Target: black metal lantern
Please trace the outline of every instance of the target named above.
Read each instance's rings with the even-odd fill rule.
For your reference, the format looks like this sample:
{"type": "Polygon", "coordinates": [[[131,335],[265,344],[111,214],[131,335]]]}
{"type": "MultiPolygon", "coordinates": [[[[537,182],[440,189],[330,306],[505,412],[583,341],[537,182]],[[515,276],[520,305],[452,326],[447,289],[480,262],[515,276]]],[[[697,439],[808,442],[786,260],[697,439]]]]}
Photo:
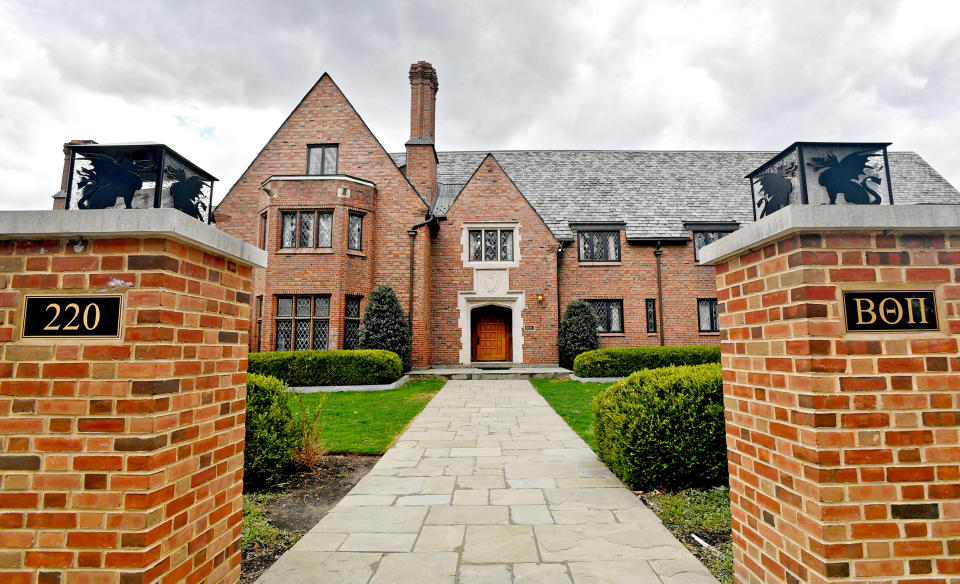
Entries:
{"type": "Polygon", "coordinates": [[[766,163],[746,176],[750,181],[754,205],[754,219],[762,218],[790,204],[829,205],[842,204],[893,204],[887,153],[888,143],[796,142],[766,163]]]}
{"type": "Polygon", "coordinates": [[[70,174],[66,196],[65,209],[98,209],[121,208],[135,209],[152,208],[175,208],[205,223],[211,222],[213,184],[217,179],[162,143],[132,143],[128,144],[80,144],[66,146],[71,151],[70,174]]]}

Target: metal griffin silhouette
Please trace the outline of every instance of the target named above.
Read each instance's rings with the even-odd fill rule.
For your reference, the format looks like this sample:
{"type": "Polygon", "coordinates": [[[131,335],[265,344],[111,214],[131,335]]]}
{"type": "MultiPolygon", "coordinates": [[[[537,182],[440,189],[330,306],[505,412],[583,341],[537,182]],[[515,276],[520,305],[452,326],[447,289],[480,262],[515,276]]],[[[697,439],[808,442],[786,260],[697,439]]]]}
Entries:
{"type": "Polygon", "coordinates": [[[778,165],[771,171],[763,173],[757,177],[757,181],[760,185],[760,197],[756,204],[759,211],[759,217],[764,217],[790,204],[790,196],[794,188],[793,183],[790,179],[796,176],[798,166],[796,162],[791,162],[778,165]]]}
{"type": "Polygon", "coordinates": [[[886,143],[796,142],[746,176],[750,181],[754,202],[755,219],[766,217],[791,204],[847,204],[868,205],[893,204],[886,143]]]}
{"type": "Polygon", "coordinates": [[[77,187],[80,191],[80,196],[76,206],[82,209],[100,209],[113,208],[118,198],[122,198],[127,209],[131,209],[134,196],[143,186],[145,177],[148,180],[156,174],[155,162],[148,160],[130,160],[123,158],[116,159],[103,154],[87,153],[86,158],[91,163],[89,167],[77,169],[77,187]]]}
{"type": "Polygon", "coordinates": [[[213,183],[216,179],[163,144],[149,143],[125,144],[95,144],[86,143],[66,145],[72,155],[71,164],[72,179],[68,184],[66,209],[107,209],[117,207],[119,199],[125,208],[172,207],[200,221],[212,222],[211,209],[213,183]]]}
{"type": "Polygon", "coordinates": [[[816,171],[820,172],[817,182],[827,190],[830,205],[836,204],[837,196],[842,193],[847,204],[880,204],[882,199],[879,193],[870,187],[868,183],[878,186],[883,181],[874,174],[880,170],[873,165],[871,159],[883,155],[872,149],[850,153],[840,160],[833,153],[822,157],[814,157],[806,164],[816,171]],[[862,180],[859,178],[866,175],[862,180]]]}
{"type": "Polygon", "coordinates": [[[172,197],[174,208],[203,221],[201,210],[207,210],[206,204],[199,200],[202,194],[203,182],[199,176],[193,175],[187,178],[184,169],[168,166],[165,170],[166,175],[177,180],[170,187],[169,192],[172,197]]]}

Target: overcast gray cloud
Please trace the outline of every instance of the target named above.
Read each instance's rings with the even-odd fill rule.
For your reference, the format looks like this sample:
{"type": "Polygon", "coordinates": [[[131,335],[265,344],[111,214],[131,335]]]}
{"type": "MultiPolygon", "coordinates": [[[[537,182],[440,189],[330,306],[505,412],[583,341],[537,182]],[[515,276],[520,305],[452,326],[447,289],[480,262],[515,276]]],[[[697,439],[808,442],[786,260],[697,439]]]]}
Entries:
{"type": "Polygon", "coordinates": [[[57,2],[0,0],[0,209],[50,208],[50,195],[58,189],[63,141],[80,137],[105,142],[148,140],[166,142],[218,177],[217,198],[222,197],[296,103],[325,70],[330,73],[389,151],[401,151],[409,130],[408,64],[422,58],[438,68],[437,148],[483,150],[518,148],[698,149],[780,150],[795,140],[890,140],[894,149],[917,151],[956,186],[960,184],[960,2],[795,2],[569,2],[317,2],[57,2]]]}

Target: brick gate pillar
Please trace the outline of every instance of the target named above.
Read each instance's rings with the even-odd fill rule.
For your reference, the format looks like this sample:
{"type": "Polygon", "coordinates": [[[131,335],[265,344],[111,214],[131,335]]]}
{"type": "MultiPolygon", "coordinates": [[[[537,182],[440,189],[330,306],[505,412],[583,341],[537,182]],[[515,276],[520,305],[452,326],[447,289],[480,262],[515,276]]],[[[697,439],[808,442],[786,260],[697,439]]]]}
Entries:
{"type": "Polygon", "coordinates": [[[173,209],[0,212],[0,583],[38,583],[145,584],[152,582],[236,582],[239,577],[247,340],[251,270],[266,263],[265,253],[173,209]],[[109,312],[74,312],[31,304],[33,320],[42,317],[40,339],[23,336],[26,298],[38,296],[68,298],[120,297],[118,338],[88,338],[61,334],[90,334],[88,328],[109,312]]]}
{"type": "Polygon", "coordinates": [[[701,250],[702,261],[716,265],[720,320],[736,580],[743,583],[804,582],[956,582],[960,576],[960,307],[960,206],[790,206],[701,250]],[[919,291],[933,291],[939,324],[936,330],[917,330],[927,301],[911,300],[898,311],[892,300],[879,309],[882,296],[916,297],[919,291]],[[851,332],[854,327],[879,329],[897,325],[898,331],[851,332]],[[845,291],[852,300],[867,292],[875,295],[844,307],[845,291]]]}

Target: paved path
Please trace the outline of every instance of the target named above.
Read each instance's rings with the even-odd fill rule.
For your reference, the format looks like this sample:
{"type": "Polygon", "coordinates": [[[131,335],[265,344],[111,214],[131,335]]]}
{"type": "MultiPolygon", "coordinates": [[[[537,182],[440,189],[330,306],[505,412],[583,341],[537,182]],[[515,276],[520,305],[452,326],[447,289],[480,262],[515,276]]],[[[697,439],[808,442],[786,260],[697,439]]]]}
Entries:
{"type": "Polygon", "coordinates": [[[716,582],[703,566],[665,529],[656,517],[607,469],[526,380],[509,381],[449,381],[373,469],[322,520],[260,578],[257,584],[400,584],[404,583],[521,584],[589,584],[616,583],[695,584],[716,582]]]}

